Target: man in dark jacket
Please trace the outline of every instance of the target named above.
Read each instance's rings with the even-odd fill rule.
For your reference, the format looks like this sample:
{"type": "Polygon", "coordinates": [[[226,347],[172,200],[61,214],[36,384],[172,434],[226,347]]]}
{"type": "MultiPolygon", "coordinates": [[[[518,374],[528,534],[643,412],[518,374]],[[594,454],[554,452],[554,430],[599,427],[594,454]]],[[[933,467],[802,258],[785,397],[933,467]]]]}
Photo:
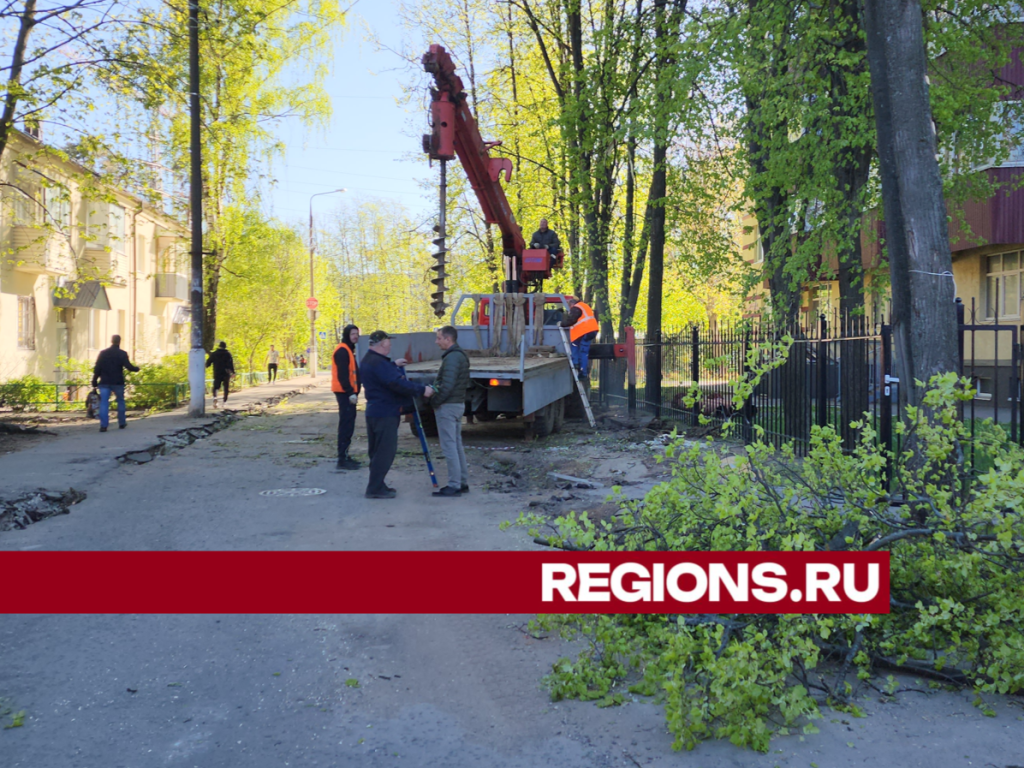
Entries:
{"type": "Polygon", "coordinates": [[[336,347],[332,357],[332,374],[331,385],[339,407],[338,442],[338,458],[336,471],[360,469],[360,463],[348,455],[355,424],[360,381],[355,349],[360,335],[358,327],[348,324],[343,330],[341,343],[336,347]]]}
{"type": "Polygon", "coordinates": [[[441,447],[446,460],[448,471],[448,483],[446,487],[434,492],[434,496],[458,496],[469,491],[468,480],[468,467],[462,441],[462,418],[465,411],[466,391],[470,383],[470,364],[467,354],[457,345],[457,330],[451,326],[445,326],[437,331],[436,342],[443,352],[441,365],[432,386],[435,391],[430,403],[434,410],[441,447]]]}
{"type": "Polygon", "coordinates": [[[213,367],[213,406],[217,408],[217,391],[223,385],[224,396],[223,400],[226,407],[229,391],[229,382],[231,377],[235,375],[232,355],[226,350],[226,342],[220,341],[217,349],[209,355],[205,367],[213,367]]]}
{"type": "Polygon", "coordinates": [[[360,376],[367,404],[366,415],[370,463],[370,475],[365,497],[373,499],[389,499],[395,497],[396,491],[386,485],[385,478],[393,462],[397,449],[398,432],[402,407],[408,405],[411,398],[418,396],[429,398],[433,395],[433,388],[407,380],[401,368],[407,361],[401,358],[393,362],[389,358],[391,347],[391,337],[382,330],[372,332],[369,338],[369,350],[362,360],[360,366],[360,376]]]}
{"type": "Polygon", "coordinates": [[[559,238],[553,229],[549,229],[547,219],[540,219],[538,230],[534,233],[529,242],[531,248],[545,248],[553,256],[561,250],[559,238]]]}
{"type": "Polygon", "coordinates": [[[100,395],[100,432],[106,432],[109,424],[109,398],[112,391],[117,401],[119,430],[126,428],[126,409],[124,393],[125,385],[124,370],[136,372],[140,369],[132,364],[126,352],[120,349],[121,336],[113,334],[110,347],[100,352],[95,363],[92,381],[94,389],[98,386],[100,395]]]}

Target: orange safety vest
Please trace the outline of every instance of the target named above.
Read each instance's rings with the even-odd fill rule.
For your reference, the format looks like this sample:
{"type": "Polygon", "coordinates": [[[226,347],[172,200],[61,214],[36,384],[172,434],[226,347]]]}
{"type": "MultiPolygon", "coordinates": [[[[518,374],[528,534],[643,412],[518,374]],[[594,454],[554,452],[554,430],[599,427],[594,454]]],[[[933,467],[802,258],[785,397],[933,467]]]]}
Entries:
{"type": "Polygon", "coordinates": [[[579,301],[574,307],[580,309],[582,313],[580,319],[570,328],[570,338],[573,343],[583,336],[591,332],[595,332],[599,330],[599,325],[594,314],[592,309],[585,302],[579,301]]]}
{"type": "MultiPolygon", "coordinates": [[[[339,349],[344,348],[348,354],[349,361],[348,366],[348,379],[350,392],[358,392],[357,364],[354,353],[346,344],[341,343],[335,348],[335,355],[339,349]]],[[[332,378],[331,387],[332,391],[340,393],[346,391],[342,386],[337,365],[335,361],[334,354],[332,354],[332,378]]]]}

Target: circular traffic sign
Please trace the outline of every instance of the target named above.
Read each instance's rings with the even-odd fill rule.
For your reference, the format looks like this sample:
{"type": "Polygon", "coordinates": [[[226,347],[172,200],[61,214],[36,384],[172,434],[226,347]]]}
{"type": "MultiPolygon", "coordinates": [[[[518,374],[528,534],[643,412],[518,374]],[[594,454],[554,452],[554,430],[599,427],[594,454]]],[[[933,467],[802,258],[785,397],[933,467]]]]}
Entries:
{"type": "Polygon", "coordinates": [[[306,305],[307,309],[314,310],[318,308],[318,299],[314,298],[315,297],[311,297],[306,300],[306,305]]]}

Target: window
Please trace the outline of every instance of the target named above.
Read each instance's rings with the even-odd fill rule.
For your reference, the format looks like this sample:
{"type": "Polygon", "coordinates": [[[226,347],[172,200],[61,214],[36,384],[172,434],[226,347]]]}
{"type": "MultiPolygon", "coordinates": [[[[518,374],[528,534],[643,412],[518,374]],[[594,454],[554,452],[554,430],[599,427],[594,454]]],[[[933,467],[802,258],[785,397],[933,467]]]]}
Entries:
{"type": "Polygon", "coordinates": [[[1021,282],[1022,260],[1020,252],[1000,254],[987,257],[986,281],[986,317],[990,319],[999,318],[1020,318],[1021,282]]]}
{"type": "Polygon", "coordinates": [[[41,204],[43,191],[40,178],[37,174],[18,164],[15,169],[14,187],[10,189],[12,203],[13,223],[19,226],[37,226],[41,221],[42,208],[41,204]]]}
{"type": "Polygon", "coordinates": [[[121,252],[125,252],[125,209],[118,205],[111,205],[109,209],[109,233],[111,241],[109,244],[112,250],[121,252]]]}
{"type": "Polygon", "coordinates": [[[35,330],[36,322],[34,297],[28,296],[18,296],[18,347],[22,349],[35,350],[35,330]]]}

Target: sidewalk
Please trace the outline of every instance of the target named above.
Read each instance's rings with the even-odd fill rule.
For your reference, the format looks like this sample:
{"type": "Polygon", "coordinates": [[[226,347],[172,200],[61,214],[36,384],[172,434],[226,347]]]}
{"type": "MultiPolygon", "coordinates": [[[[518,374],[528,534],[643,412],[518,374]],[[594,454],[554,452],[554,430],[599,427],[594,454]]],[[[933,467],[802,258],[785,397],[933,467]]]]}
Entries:
{"type": "MultiPolygon", "coordinates": [[[[115,406],[112,401],[110,429],[105,433],[99,433],[99,420],[53,425],[45,428],[57,433],[34,447],[0,456],[0,493],[5,498],[12,498],[40,488],[63,491],[72,488],[83,489],[101,479],[104,475],[118,466],[117,457],[131,451],[143,451],[157,442],[158,436],[181,429],[209,424],[223,409],[212,409],[212,397],[206,396],[206,416],[199,419],[188,418],[187,406],[138,419],[129,415],[127,429],[117,429],[115,406]]],[[[250,405],[312,386],[329,387],[330,375],[321,373],[315,380],[308,376],[250,387],[230,395],[228,410],[244,410],[250,405]]]]}

